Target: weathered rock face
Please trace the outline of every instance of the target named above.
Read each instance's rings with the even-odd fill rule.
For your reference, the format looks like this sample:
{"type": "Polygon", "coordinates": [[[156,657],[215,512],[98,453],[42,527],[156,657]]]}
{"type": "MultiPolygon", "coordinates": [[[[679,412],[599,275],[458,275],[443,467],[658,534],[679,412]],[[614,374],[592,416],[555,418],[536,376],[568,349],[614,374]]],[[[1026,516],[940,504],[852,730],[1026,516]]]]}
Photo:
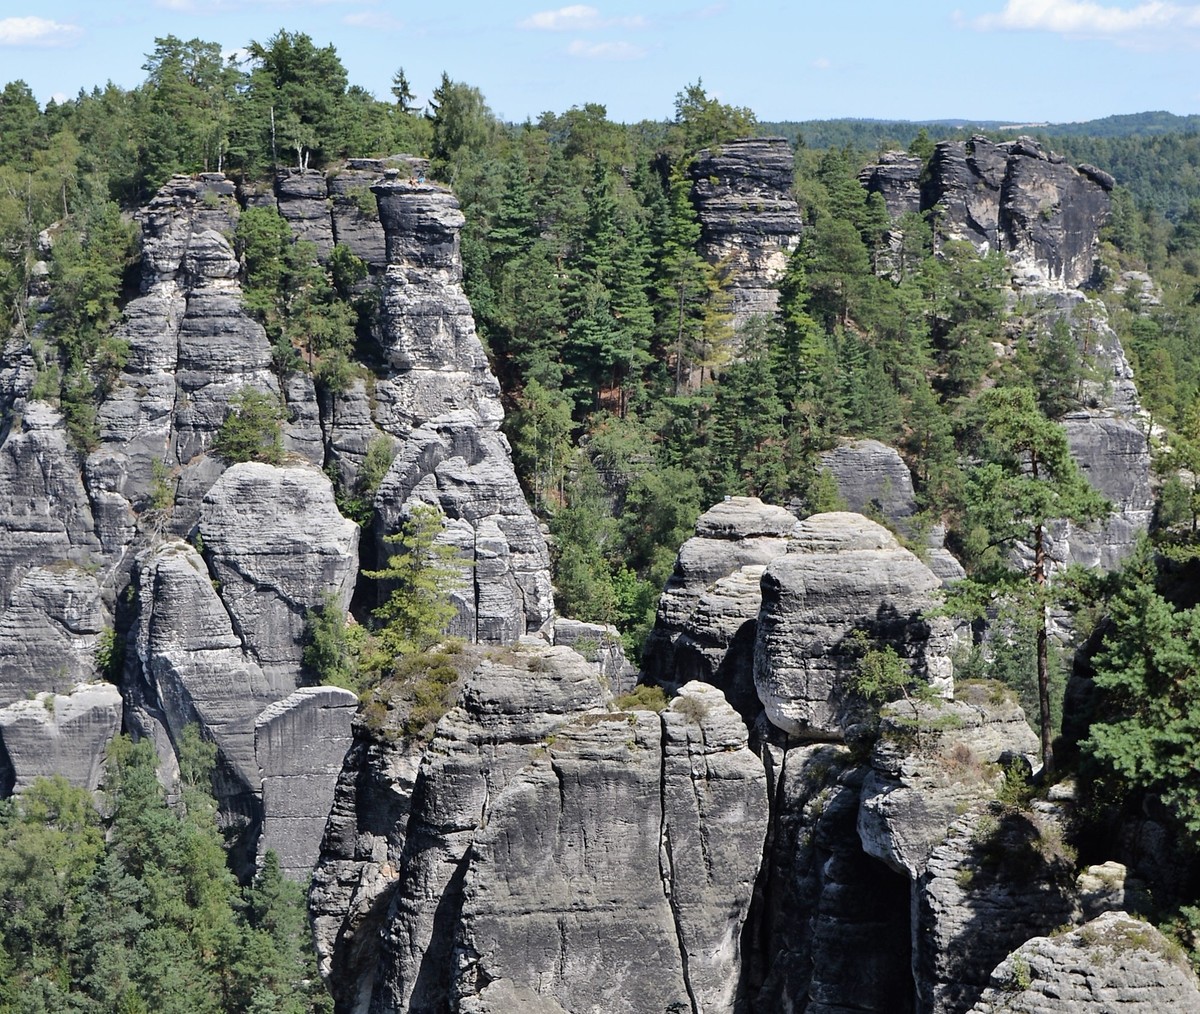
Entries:
{"type": "Polygon", "coordinates": [[[68,446],[63,421],[58,411],[38,402],[24,403],[20,424],[11,428],[0,450],[0,606],[6,605],[20,582],[31,567],[44,566],[67,560],[80,565],[90,564],[99,547],[92,512],[75,456],[68,446]]]}
{"type": "Polygon", "coordinates": [[[412,798],[424,743],[404,739],[396,728],[385,723],[377,727],[356,719],[353,744],[343,760],[309,894],[309,911],[319,970],[333,996],[339,1012],[366,1012],[379,972],[380,935],[396,888],[400,862],[404,849],[412,798]]]}
{"type": "Polygon", "coordinates": [[[731,1010],[736,999],[740,969],[740,935],[755,878],[766,817],[765,780],[761,766],[746,749],[746,728],[714,687],[692,683],[660,717],[643,711],[563,727],[543,762],[522,771],[495,802],[487,828],[476,837],[464,889],[459,993],[473,994],[478,984],[498,977],[534,985],[569,1011],[662,1011],[678,1003],[696,1010],[731,1010]]]}
{"type": "MultiPolygon", "coordinates": [[[[532,1010],[657,1012],[666,1009],[731,1010],[740,990],[742,929],[757,873],[767,815],[764,771],[748,748],[746,727],[714,687],[691,683],[664,712],[608,712],[594,666],[569,649],[528,640],[481,663],[467,679],[457,706],[441,720],[408,792],[391,785],[393,825],[374,837],[376,855],[359,861],[359,875],[384,876],[385,852],[395,862],[390,885],[374,894],[358,889],[363,908],[378,913],[380,897],[391,896],[382,938],[382,960],[368,971],[360,959],[358,982],[338,997],[339,1010],[405,1011],[492,1010],[510,998],[528,998],[532,1010]]],[[[345,967],[346,953],[360,947],[377,922],[352,910],[348,826],[333,820],[312,896],[323,898],[316,931],[330,968],[345,967]]],[[[368,760],[365,750],[349,757],[341,786],[373,784],[348,775],[351,762],[368,760]]]]}
{"type": "Polygon", "coordinates": [[[1059,814],[1020,812],[993,804],[973,810],[954,822],[947,838],[931,852],[925,872],[916,887],[915,966],[918,996],[917,1010],[923,1014],[957,1014],[970,1008],[988,984],[989,969],[1022,942],[1078,920],[1079,908],[1073,880],[1071,860],[1063,850],[1064,827],[1059,814]]]}
{"type": "Polygon", "coordinates": [[[255,755],[262,773],[263,832],[259,840],[259,853],[273,848],[285,873],[301,881],[308,877],[317,861],[336,784],[351,737],[351,724],[359,702],[356,694],[336,687],[304,687],[263,710],[255,719],[255,755]]]}
{"type": "MultiPolygon", "coordinates": [[[[840,496],[850,511],[881,517],[909,540],[916,534],[914,520],[917,508],[911,473],[896,450],[878,441],[867,439],[847,441],[820,455],[820,468],[834,479],[840,496]]],[[[932,571],[946,584],[965,577],[965,569],[944,545],[945,528],[936,524],[928,532],[923,558],[932,571]]]]}
{"type": "Polygon", "coordinates": [[[532,760],[532,753],[571,719],[603,708],[603,696],[592,667],[570,649],[519,646],[493,661],[485,661],[468,680],[460,697],[461,705],[444,716],[422,760],[414,788],[400,863],[400,881],[388,916],[377,996],[372,1011],[440,1010],[451,993],[453,974],[453,948],[471,842],[503,788],[532,760]]]}
{"type": "Polygon", "coordinates": [[[317,170],[285,169],[276,173],[275,192],[278,212],[287,222],[299,240],[314,243],[320,259],[328,259],[334,245],[331,211],[325,174],[317,170]]]}
{"type": "Polygon", "coordinates": [[[175,744],[187,723],[196,722],[218,747],[218,782],[223,788],[225,809],[245,823],[247,848],[263,830],[256,849],[276,848],[287,873],[303,879],[316,857],[341,760],[351,741],[350,713],[356,705],[355,695],[333,690],[300,690],[302,639],[307,614],[327,602],[343,610],[352,593],[357,569],[358,528],[338,514],[328,478],[310,466],[277,467],[246,462],[226,470],[204,499],[199,525],[207,559],[183,542],[165,543],[143,560],[139,600],[143,603],[137,639],[138,677],[131,691],[136,724],[148,735],[159,729],[175,744]]]}
{"type": "Polygon", "coordinates": [[[498,427],[503,416],[498,383],[491,373],[462,288],[459,233],[464,221],[455,198],[437,186],[394,181],[374,186],[387,239],[388,268],[384,280],[382,340],[390,372],[375,383],[376,423],[399,441],[399,451],[376,496],[375,506],[382,523],[379,536],[394,531],[413,503],[435,504],[449,521],[445,539],[460,549],[473,577],[456,597],[460,615],[455,630],[472,640],[509,643],[522,634],[541,630],[551,618],[553,607],[547,546],[513,472],[510,447],[498,427]]]}
{"type": "Polygon", "coordinates": [[[952,697],[953,630],[948,619],[926,620],[923,616],[936,605],[940,580],[882,527],[858,515],[836,512],[813,516],[799,523],[785,553],[770,563],[762,576],[762,606],[758,622],[754,658],[754,682],[770,722],[790,735],[818,739],[841,739],[859,720],[861,705],[847,689],[846,678],[855,669],[863,648],[855,633],[860,630],[869,643],[891,644],[940,695],[952,697]]]}
{"type": "Polygon", "coordinates": [[[10,597],[8,607],[0,615],[0,708],[42,691],[65,693],[78,682],[90,682],[97,674],[96,656],[102,632],[112,624],[102,600],[100,586],[92,573],[68,562],[28,570],[10,597]]]}
{"type": "Polygon", "coordinates": [[[1113,570],[1131,553],[1141,534],[1148,530],[1153,514],[1154,498],[1150,485],[1150,452],[1144,428],[1132,419],[1092,413],[1079,413],[1063,420],[1072,454],[1087,480],[1113,504],[1113,513],[1095,530],[1063,527],[1055,532],[1055,545],[1066,544],[1063,548],[1051,549],[1055,558],[1089,567],[1113,570]]]}
{"type": "Polygon", "coordinates": [[[999,145],[977,136],[966,142],[942,142],[935,150],[922,203],[924,208],[940,207],[939,232],[945,238],[971,241],[980,251],[1001,250],[1009,255],[1018,283],[1076,288],[1092,279],[1098,248],[1098,235],[1109,214],[1112,179],[1090,167],[1071,168],[1060,158],[1025,138],[999,145]]]}
{"type": "MultiPolygon", "coordinates": [[[[141,293],[128,304],[115,336],[129,343],[128,361],[98,411],[100,446],[81,465],[58,412],[27,397],[35,375],[31,350],[5,346],[0,381],[0,647],[0,706],[95,678],[101,634],[115,626],[127,649],[122,683],[127,729],[155,738],[168,780],[182,727],[193,720],[216,745],[223,820],[237,832],[241,859],[275,847],[289,873],[302,878],[314,859],[342,754],[350,743],[350,701],[343,693],[302,688],[301,656],[306,618],[321,606],[348,607],[358,572],[358,528],[340,515],[323,468],[331,464],[349,488],[369,450],[389,446],[397,462],[380,502],[373,551],[414,502],[437,503],[449,521],[445,537],[465,555],[461,632],[471,639],[507,642],[546,625],[553,611],[546,544],[519,488],[502,433],[499,395],[461,287],[460,210],[447,190],[413,184],[407,203],[384,200],[386,231],[372,185],[425,174],[421,159],[354,161],[337,174],[284,170],[267,193],[239,195],[249,206],[277,208],[299,239],[312,241],[322,259],[340,242],[369,266],[360,294],[383,290],[380,375],[319,399],[310,375],[275,376],[267,333],[244,311],[232,239],[241,210],[234,184],[220,174],[173,178],[138,215],[143,241],[141,293]],[[208,452],[236,394],[247,386],[285,400],[287,466],[228,465],[208,452]],[[177,540],[197,536],[202,554],[177,540]]],[[[630,679],[618,649],[607,662],[613,676],[630,679]]],[[[0,780],[14,781],[15,753],[0,780]]]]}
{"type": "Polygon", "coordinates": [[[967,806],[993,799],[1009,763],[1038,755],[1039,744],[1014,696],[998,688],[971,685],[959,688],[954,701],[895,702],[882,710],[880,736],[873,749],[871,770],[863,784],[857,826],[864,851],[914,880],[923,874],[932,849],[944,840],[951,824],[967,806]]]}
{"type": "Polygon", "coordinates": [[[731,310],[735,326],[745,323],[754,316],[772,316],[778,306],[777,284],[786,269],[788,254],[797,247],[802,227],[799,209],[791,193],[794,169],[792,148],[784,138],[743,138],[698,153],[692,168],[692,197],[702,229],[701,245],[708,261],[726,264],[730,280],[731,310]]]}
{"type": "Polygon", "coordinates": [[[784,552],[799,520],[791,512],[750,497],[734,497],[713,506],[697,521],[696,536],[684,543],[660,600],[656,623],[643,651],[643,667],[648,679],[670,687],[698,679],[720,687],[732,705],[750,721],[760,708],[753,682],[753,649],[761,598],[760,583],[764,567],[784,552]]]}
{"type": "Polygon", "coordinates": [[[890,151],[881,154],[877,163],[866,167],[859,173],[859,180],[867,190],[881,196],[891,217],[896,220],[906,213],[919,213],[923,210],[920,181],[923,165],[922,159],[904,152],[890,151]]]}
{"type": "Polygon", "coordinates": [[[5,757],[11,776],[11,784],[0,786],[7,793],[24,791],[39,777],[60,775],[73,785],[89,790],[96,790],[101,784],[105,747],[120,730],[122,703],[119,690],[112,683],[79,684],[63,695],[50,692],[38,693],[33,700],[21,700],[0,709],[0,729],[5,757]]]}
{"type": "Polygon", "coordinates": [[[752,955],[746,972],[753,1011],[798,1014],[803,1011],[843,1014],[853,1011],[906,1014],[912,1010],[912,990],[904,986],[911,978],[911,947],[908,911],[909,887],[905,880],[863,853],[854,828],[863,768],[854,766],[844,745],[810,744],[791,748],[763,747],[771,787],[772,813],[764,855],[764,868],[751,920],[752,955]]]}
{"type": "Polygon", "coordinates": [[[555,617],[551,643],[570,647],[596,665],[598,673],[602,680],[608,680],[607,685],[615,697],[634,690],[639,674],[638,669],[629,663],[624,651],[619,631],[612,625],[586,622],[560,617],[555,617]]]}
{"type": "Polygon", "coordinates": [[[1200,986],[1186,961],[1152,925],[1123,913],[1108,913],[1064,935],[1034,938],[1025,943],[995,968],[988,986],[969,1014],[1073,1014],[1079,1012],[1119,1010],[1131,1014],[1156,1014],[1163,1011],[1200,1012],[1200,986]]]}
{"type": "Polygon", "coordinates": [[[268,672],[278,672],[278,684],[297,686],[306,616],[331,596],[334,606],[344,611],[349,603],[357,576],[359,528],[338,513],[329,479],[311,466],[276,467],[249,461],[229,468],[204,497],[198,529],[222,600],[247,651],[268,672]]]}

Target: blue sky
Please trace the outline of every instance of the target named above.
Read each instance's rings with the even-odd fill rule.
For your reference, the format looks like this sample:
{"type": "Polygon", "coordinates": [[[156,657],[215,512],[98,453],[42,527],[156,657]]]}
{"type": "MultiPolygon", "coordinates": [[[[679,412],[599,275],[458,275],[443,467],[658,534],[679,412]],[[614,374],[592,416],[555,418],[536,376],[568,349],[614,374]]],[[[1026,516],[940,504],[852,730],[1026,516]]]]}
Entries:
{"type": "Polygon", "coordinates": [[[753,109],[761,120],[855,117],[911,119],[964,117],[1022,123],[1071,121],[1159,108],[1182,114],[1200,112],[1200,3],[1092,0],[921,0],[920,4],[870,0],[676,0],[598,0],[555,7],[555,0],[512,2],[470,0],[122,0],[0,0],[0,82],[23,78],[42,101],[110,80],[129,88],[143,79],[142,63],[159,35],[215,41],[231,52],[253,40],[264,42],[280,28],[308,33],[318,45],[334,44],[354,83],[386,98],[393,73],[402,65],[420,99],[428,96],[443,72],[481,88],[497,115],[517,121],[591,101],[606,105],[611,118],[624,121],[670,118],[676,92],[700,78],[710,95],[753,109]]]}

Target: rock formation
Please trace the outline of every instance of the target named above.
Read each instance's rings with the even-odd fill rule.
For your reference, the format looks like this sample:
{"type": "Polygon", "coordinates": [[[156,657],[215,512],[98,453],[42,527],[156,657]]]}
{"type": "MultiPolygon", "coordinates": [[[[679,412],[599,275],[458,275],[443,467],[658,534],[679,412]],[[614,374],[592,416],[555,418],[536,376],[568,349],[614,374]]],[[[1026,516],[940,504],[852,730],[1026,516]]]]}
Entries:
{"type": "Polygon", "coordinates": [[[374,186],[387,239],[388,268],[384,279],[382,343],[390,370],[375,384],[376,424],[399,440],[399,450],[374,502],[382,523],[380,537],[395,530],[411,503],[436,505],[448,520],[447,540],[460,549],[473,577],[456,597],[460,617],[453,629],[469,639],[505,643],[527,632],[540,631],[551,618],[553,607],[547,546],[513,472],[510,447],[498,428],[503,417],[498,382],[490,370],[463,290],[459,235],[464,219],[454,196],[439,186],[390,181],[374,186]]]}
{"type": "Polygon", "coordinates": [[[784,138],[742,138],[699,153],[692,165],[692,197],[702,229],[701,246],[708,261],[720,265],[730,280],[730,308],[735,326],[746,323],[753,316],[773,316],[778,304],[777,284],[786,269],[788,255],[798,244],[802,227],[798,206],[791,194],[794,170],[792,149],[784,138]]]}
{"type": "Polygon", "coordinates": [[[1077,288],[1093,278],[1100,227],[1107,221],[1113,179],[1090,166],[1072,168],[1061,158],[1025,138],[1006,143],[993,143],[981,136],[962,142],[942,142],[935,148],[922,207],[940,209],[938,229],[943,238],[969,240],[982,252],[999,249],[1008,255],[1017,282],[1077,288]]]}
{"type": "MultiPolygon", "coordinates": [[[[979,252],[1002,251],[1011,270],[1011,301],[1040,307],[1026,323],[1045,332],[1059,319],[1067,319],[1081,349],[1095,364],[1097,377],[1086,384],[1084,406],[1063,419],[1074,457],[1093,485],[1114,504],[1113,514],[1094,531],[1059,525],[1049,551],[1055,563],[1116,568],[1149,525],[1153,506],[1146,428],[1129,364],[1103,306],[1080,291],[1098,278],[1099,234],[1110,213],[1111,176],[1087,164],[1072,169],[1063,158],[1024,138],[999,144],[978,136],[966,142],[944,142],[935,147],[916,209],[913,205],[914,157],[892,152],[859,175],[865,187],[882,196],[894,221],[909,211],[936,212],[936,242],[969,241],[979,252]]],[[[950,577],[953,566],[940,555],[934,568],[950,577]]]]}
{"type": "Polygon", "coordinates": [[[904,152],[888,151],[880,154],[878,162],[863,169],[859,175],[860,182],[870,192],[880,194],[891,218],[895,220],[907,213],[918,214],[923,210],[921,184],[921,176],[924,166],[921,158],[904,152]]]}
{"type": "MultiPolygon", "coordinates": [[[[282,170],[269,193],[242,193],[220,173],[173,177],[138,215],[142,233],[141,292],[127,304],[115,336],[129,344],[129,356],[98,412],[99,446],[80,463],[58,411],[28,397],[35,376],[28,347],[6,346],[0,389],[6,413],[0,458],[0,707],[13,706],[0,725],[0,781],[20,787],[35,773],[53,771],[58,731],[84,700],[70,688],[97,677],[102,656],[121,685],[117,724],[95,707],[81,736],[102,756],[103,742],[120,727],[155,739],[168,781],[184,726],[195,721],[218,748],[217,786],[225,824],[235,833],[240,858],[275,847],[288,874],[303,878],[315,859],[341,759],[351,741],[352,694],[307,687],[301,659],[306,622],[314,609],[349,607],[358,575],[359,528],[341,516],[324,466],[331,465],[348,485],[373,444],[387,445],[396,462],[380,493],[367,551],[377,557],[412,503],[436,503],[447,519],[445,538],[461,549],[465,563],[458,632],[471,639],[507,642],[547,626],[552,609],[546,544],[517,484],[500,424],[499,388],[487,364],[462,287],[458,240],[463,215],[445,188],[398,183],[425,170],[419,159],[354,161],[336,173],[282,170]],[[276,375],[266,331],[244,310],[232,240],[243,203],[277,208],[298,239],[311,241],[322,260],[340,243],[369,266],[360,293],[380,292],[382,369],[340,395],[319,395],[307,374],[276,375]],[[248,387],[285,401],[285,465],[227,464],[210,450],[238,392],[248,387]],[[44,743],[44,764],[30,762],[34,742],[44,743]],[[25,699],[40,695],[42,711],[33,716],[25,699]]],[[[63,754],[62,771],[91,788],[99,768],[63,754]]],[[[607,664],[613,675],[628,680],[618,648],[607,664]]]]}
{"type": "MultiPolygon", "coordinates": [[[[747,729],[714,687],[690,683],[664,713],[607,711],[595,668],[572,650],[528,640],[483,660],[467,678],[457,706],[441,720],[405,802],[397,796],[391,810],[405,830],[389,829],[387,852],[399,848],[378,964],[338,999],[344,1010],[407,1011],[486,1008],[502,994],[532,994],[569,1011],[695,1009],[730,1010],[739,990],[741,933],[756,877],[767,814],[764,770],[747,748],[747,729]]],[[[332,908],[332,869],[340,863],[340,883],[352,881],[341,822],[332,822],[313,894],[321,897],[317,944],[333,963],[341,959],[347,923],[358,934],[366,924],[347,906],[340,925],[332,908]]],[[[358,866],[383,867],[383,851],[358,866]]],[[[344,774],[339,793],[362,779],[344,774]]]]}
{"type": "Polygon", "coordinates": [[[1165,1010],[1188,1014],[1200,1011],[1200,985],[1185,959],[1152,925],[1122,913],[1108,913],[1066,934],[1030,939],[996,967],[987,988],[968,1014],[1065,1014],[1069,1012],[1118,1010],[1132,1014],[1156,1014],[1165,1010]]]}
{"type": "Polygon", "coordinates": [[[787,510],[747,497],[733,497],[710,508],[696,523],[696,535],[681,546],[673,573],[660,599],[656,622],[643,651],[643,667],[648,678],[661,685],[676,686],[698,679],[721,688],[730,702],[750,722],[761,708],[753,681],[753,649],[761,597],[759,585],[764,567],[784,551],[799,520],[787,510]]]}
{"type": "Polygon", "coordinates": [[[839,512],[815,515],[799,523],[785,553],[775,558],[762,574],[762,597],[754,653],[754,682],[770,723],[795,737],[841,740],[860,719],[861,705],[846,683],[866,648],[886,645],[898,652],[919,679],[929,684],[936,694],[953,696],[951,654],[955,640],[950,620],[925,618],[936,605],[940,580],[883,527],[858,515],[839,512]]]}
{"type": "Polygon", "coordinates": [[[896,450],[878,441],[865,439],[847,441],[820,455],[820,468],[832,477],[848,510],[881,519],[906,539],[923,538],[925,545],[921,557],[945,585],[966,575],[963,567],[945,547],[945,527],[939,524],[929,526],[927,532],[921,532],[916,524],[917,503],[910,471],[896,450]]]}
{"type": "Polygon", "coordinates": [[[30,700],[21,700],[0,709],[0,734],[3,744],[3,755],[0,759],[0,787],[6,794],[22,792],[38,777],[60,775],[72,784],[95,791],[101,784],[106,745],[120,731],[122,702],[118,688],[108,683],[86,683],[77,685],[66,693],[41,692],[30,700]]]}

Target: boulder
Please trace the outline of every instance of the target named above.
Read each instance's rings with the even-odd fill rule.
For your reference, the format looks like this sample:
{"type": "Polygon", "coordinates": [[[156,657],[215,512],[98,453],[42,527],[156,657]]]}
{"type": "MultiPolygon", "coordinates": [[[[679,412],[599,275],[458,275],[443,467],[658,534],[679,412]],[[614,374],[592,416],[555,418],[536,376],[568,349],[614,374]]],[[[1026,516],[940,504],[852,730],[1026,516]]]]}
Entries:
{"type": "Polygon", "coordinates": [[[711,507],[696,523],[696,535],[682,545],[672,574],[660,599],[656,622],[643,650],[642,665],[649,680],[672,687],[698,679],[719,686],[742,716],[751,721],[760,707],[753,683],[753,648],[761,599],[760,582],[764,566],[785,552],[798,518],[784,508],[768,505],[754,497],[731,497],[711,507]]]}
{"type": "Polygon", "coordinates": [[[204,497],[198,526],[208,563],[219,586],[219,594],[245,650],[272,677],[272,682],[291,691],[298,685],[305,624],[310,612],[322,606],[328,597],[343,611],[348,607],[358,573],[358,526],[342,517],[335,504],[330,480],[311,465],[277,467],[255,461],[230,466],[204,497]]]}
{"type": "Polygon", "coordinates": [[[873,513],[885,518],[906,535],[912,534],[909,522],[917,508],[911,473],[896,450],[876,440],[864,439],[848,441],[820,455],[820,468],[831,475],[848,510],[855,513],[873,513]]]}
{"type": "Polygon", "coordinates": [[[968,1014],[1071,1014],[1117,1010],[1129,1014],[1155,1014],[1165,1011],[1193,1014],[1200,1011],[1200,985],[1180,950],[1149,923],[1122,912],[1107,913],[1068,933],[1029,939],[996,967],[984,992],[968,1014]]]}
{"type": "Polygon", "coordinates": [[[61,776],[74,786],[91,791],[98,790],[103,780],[105,752],[108,742],[121,731],[122,701],[118,687],[105,683],[77,684],[66,693],[40,692],[33,699],[18,701],[0,709],[0,739],[12,777],[12,784],[2,786],[6,793],[20,793],[40,777],[61,776]]]}
{"type": "Polygon", "coordinates": [[[66,693],[77,683],[93,681],[97,674],[97,653],[104,630],[111,629],[112,619],[101,599],[101,590],[94,573],[68,563],[60,563],[27,571],[10,598],[8,608],[0,612],[0,708],[18,702],[41,691],[66,693]]]}

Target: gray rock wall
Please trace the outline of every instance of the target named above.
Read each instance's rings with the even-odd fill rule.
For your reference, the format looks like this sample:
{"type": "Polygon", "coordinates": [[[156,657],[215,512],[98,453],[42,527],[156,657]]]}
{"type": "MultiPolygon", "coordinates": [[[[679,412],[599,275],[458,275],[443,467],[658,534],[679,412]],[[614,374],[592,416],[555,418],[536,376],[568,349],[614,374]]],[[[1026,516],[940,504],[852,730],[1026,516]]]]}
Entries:
{"type": "Polygon", "coordinates": [[[122,701],[118,688],[108,683],[83,683],[64,693],[41,692],[30,700],[21,700],[0,709],[0,732],[7,761],[11,769],[12,784],[4,787],[7,792],[20,793],[40,777],[62,776],[72,785],[92,791],[98,789],[102,780],[105,748],[121,727],[122,701]]]}
{"type": "Polygon", "coordinates": [[[262,773],[263,830],[258,845],[260,854],[271,848],[278,853],[284,873],[303,881],[316,865],[337,781],[351,737],[351,723],[359,703],[357,694],[337,687],[304,687],[266,708],[255,719],[255,755],[262,773]]]}
{"type": "Polygon", "coordinates": [[[980,136],[964,142],[941,142],[934,152],[921,207],[940,209],[938,228],[942,238],[969,241],[981,251],[999,250],[1008,254],[1018,283],[1077,288],[1092,279],[1098,250],[1098,235],[1109,214],[1112,178],[1089,167],[1072,168],[1060,157],[1024,138],[1008,143],[993,143],[980,136]]]}
{"type": "Polygon", "coordinates": [[[1200,1010],[1200,985],[1183,956],[1149,923],[1122,913],[1110,913],[1066,934],[1032,938],[997,966],[983,995],[970,1010],[970,1014],[1065,1014],[1077,1012],[1118,1010],[1126,1014],[1155,1014],[1166,1011],[1194,1014],[1200,1010]]]}
{"type": "Polygon", "coordinates": [[[513,471],[510,447],[498,428],[503,417],[498,382],[490,370],[462,287],[459,233],[465,220],[452,194],[438,186],[393,180],[374,186],[387,239],[388,268],[384,278],[382,344],[390,369],[375,385],[376,423],[399,441],[399,451],[376,496],[380,539],[397,528],[412,503],[435,504],[448,520],[447,540],[460,548],[473,576],[455,598],[460,612],[455,631],[472,640],[505,643],[546,626],[553,613],[547,546],[513,471]]]}
{"type": "Polygon", "coordinates": [[[758,621],[754,657],[754,682],[770,722],[790,735],[818,739],[841,739],[861,721],[862,705],[847,688],[847,677],[855,670],[864,646],[854,636],[860,631],[869,647],[891,646],[938,695],[953,697],[951,654],[956,640],[949,619],[925,619],[939,601],[940,580],[881,526],[855,514],[837,512],[813,516],[799,523],[785,553],[769,563],[762,577],[762,605],[758,621]]]}
{"type": "Polygon", "coordinates": [[[709,262],[720,264],[729,277],[730,309],[735,327],[754,317],[774,315],[778,305],[778,283],[786,269],[788,255],[798,246],[802,225],[799,209],[791,193],[794,169],[792,148],[784,138],[742,138],[699,153],[692,165],[692,198],[702,230],[701,247],[709,262]]]}
{"type": "Polygon", "coordinates": [[[753,681],[753,648],[761,600],[760,583],[764,567],[784,552],[799,520],[791,512],[750,497],[732,497],[711,507],[697,520],[696,535],[683,544],[659,603],[655,624],[643,650],[642,664],[648,679],[663,686],[676,686],[698,679],[718,686],[747,721],[753,721],[761,707],[753,681]]]}
{"type": "MultiPolygon", "coordinates": [[[[477,665],[425,752],[415,781],[389,805],[395,825],[378,837],[374,856],[360,856],[356,879],[389,876],[390,885],[372,897],[353,887],[347,822],[331,822],[312,895],[322,905],[316,926],[327,969],[354,967],[358,979],[337,991],[339,1010],[403,1011],[490,1010],[505,997],[523,997],[550,1010],[600,1011],[731,1010],[742,988],[742,932],[754,887],[768,813],[763,767],[748,749],[746,728],[714,687],[691,683],[664,713],[607,711],[595,667],[572,650],[528,640],[477,665]],[[383,924],[363,911],[386,895],[391,898],[383,924]],[[377,965],[369,968],[363,933],[375,932],[377,965]]],[[[362,749],[348,758],[338,794],[370,784],[349,768],[370,758],[362,749]]]]}

